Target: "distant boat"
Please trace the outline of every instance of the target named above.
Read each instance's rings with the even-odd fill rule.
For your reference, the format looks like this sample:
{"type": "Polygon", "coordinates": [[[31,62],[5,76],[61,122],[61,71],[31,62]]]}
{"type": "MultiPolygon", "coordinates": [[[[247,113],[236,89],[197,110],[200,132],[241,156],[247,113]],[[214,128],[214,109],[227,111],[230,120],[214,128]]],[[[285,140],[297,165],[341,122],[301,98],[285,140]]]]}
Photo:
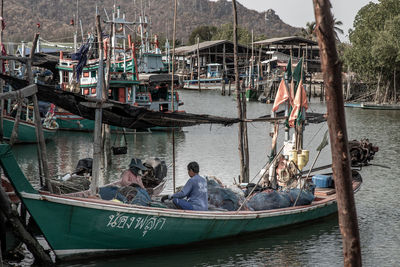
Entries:
{"type": "Polygon", "coordinates": [[[348,103],[344,103],[345,108],[346,107],[357,108],[367,109],[384,110],[400,110],[400,104],[378,104],[371,102],[346,102],[348,103]]]}
{"type": "MultiPolygon", "coordinates": [[[[17,143],[36,143],[37,141],[36,133],[35,129],[35,125],[32,121],[20,120],[19,122],[17,143]]],[[[12,132],[15,121],[15,118],[5,115],[3,120],[4,134],[4,138],[10,140],[12,132]]],[[[53,139],[58,129],[58,125],[54,120],[52,124],[46,125],[48,126],[43,125],[43,132],[45,141],[53,139]]]]}

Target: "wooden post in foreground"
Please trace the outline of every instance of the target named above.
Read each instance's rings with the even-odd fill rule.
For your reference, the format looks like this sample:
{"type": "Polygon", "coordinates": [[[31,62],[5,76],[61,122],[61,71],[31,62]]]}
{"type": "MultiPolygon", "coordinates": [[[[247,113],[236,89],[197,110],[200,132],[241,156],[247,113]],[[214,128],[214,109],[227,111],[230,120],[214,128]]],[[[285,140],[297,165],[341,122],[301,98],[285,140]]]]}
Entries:
{"type": "Polygon", "coordinates": [[[359,234],[356,210],[352,186],[347,134],[342,90],[341,67],[336,48],[335,39],[333,32],[333,17],[330,10],[331,5],[329,0],[313,0],[316,23],[316,30],[320,51],[321,63],[326,89],[327,115],[327,120],[329,128],[332,156],[332,168],[335,179],[335,185],[337,197],[339,220],[339,224],[343,240],[344,266],[362,266],[359,234]]]}
{"type": "MultiPolygon", "coordinates": [[[[41,165],[43,171],[43,175],[45,179],[45,183],[49,192],[53,193],[52,187],[50,182],[50,178],[48,168],[47,152],[46,147],[41,119],[39,111],[38,99],[36,93],[32,97],[34,108],[34,113],[36,128],[36,132],[38,144],[39,158],[39,165],[41,165]]],[[[27,64],[27,71],[30,84],[34,84],[34,79],[32,71],[32,62],[35,52],[37,44],[39,37],[39,33],[36,33],[33,42],[28,63],[27,64]]]]}
{"type": "MultiPolygon", "coordinates": [[[[234,21],[233,26],[233,32],[234,54],[234,63],[235,75],[236,97],[238,115],[239,119],[243,119],[242,105],[240,101],[246,101],[243,99],[242,90],[239,81],[238,58],[237,30],[237,17],[236,0],[232,0],[233,12],[234,21]]],[[[240,181],[238,182],[243,182],[243,180],[246,176],[245,163],[244,146],[243,142],[244,124],[242,120],[239,124],[238,135],[238,145],[240,164],[240,181]]]]}

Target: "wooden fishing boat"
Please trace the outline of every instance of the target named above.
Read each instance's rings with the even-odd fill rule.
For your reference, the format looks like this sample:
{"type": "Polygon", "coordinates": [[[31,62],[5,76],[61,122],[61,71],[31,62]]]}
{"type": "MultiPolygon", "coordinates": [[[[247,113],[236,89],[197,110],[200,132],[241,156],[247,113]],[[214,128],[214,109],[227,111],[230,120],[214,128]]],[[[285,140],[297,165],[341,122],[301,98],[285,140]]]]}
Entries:
{"type": "MultiPolygon", "coordinates": [[[[187,211],[131,205],[91,198],[74,197],[63,195],[57,195],[39,191],[33,188],[19,167],[8,145],[0,145],[0,164],[18,195],[36,222],[50,246],[54,251],[58,259],[82,257],[102,253],[122,253],[130,251],[174,245],[178,245],[220,238],[281,227],[313,220],[329,215],[337,211],[336,196],[333,188],[316,192],[316,198],[310,205],[263,211],[235,211],[231,212],[215,211],[187,211]]],[[[353,180],[353,186],[354,192],[360,188],[361,180],[353,180]]]]}
{"type": "MultiPolygon", "coordinates": [[[[34,122],[24,120],[20,120],[19,122],[17,143],[35,143],[37,142],[35,126],[34,122]]],[[[4,134],[5,139],[10,139],[12,132],[15,120],[13,117],[5,115],[3,120],[4,134]]],[[[47,141],[53,139],[58,129],[58,124],[54,122],[56,124],[50,125],[47,127],[43,125],[43,129],[44,139],[47,141]]]]}

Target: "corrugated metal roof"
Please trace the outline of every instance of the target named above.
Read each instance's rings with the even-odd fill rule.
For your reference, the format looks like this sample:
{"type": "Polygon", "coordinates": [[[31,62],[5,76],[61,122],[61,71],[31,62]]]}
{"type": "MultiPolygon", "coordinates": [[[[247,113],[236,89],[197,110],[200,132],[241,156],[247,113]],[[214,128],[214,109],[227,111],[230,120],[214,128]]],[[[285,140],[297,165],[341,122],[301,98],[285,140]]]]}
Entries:
{"type": "MultiPolygon", "coordinates": [[[[228,40],[216,40],[214,41],[206,41],[199,43],[199,50],[205,49],[208,48],[225,43],[233,46],[233,42],[232,42],[228,40]]],[[[196,53],[197,51],[197,44],[195,44],[190,46],[186,46],[180,47],[175,49],[175,54],[178,55],[186,55],[192,53],[196,53]]],[[[238,47],[247,48],[247,46],[242,45],[238,44],[238,47]]]]}
{"type": "Polygon", "coordinates": [[[300,44],[317,45],[318,43],[314,41],[302,37],[296,36],[288,36],[286,37],[280,37],[263,40],[255,42],[253,43],[256,45],[276,45],[280,44],[285,45],[283,44],[289,45],[291,44],[296,45],[300,44]]]}

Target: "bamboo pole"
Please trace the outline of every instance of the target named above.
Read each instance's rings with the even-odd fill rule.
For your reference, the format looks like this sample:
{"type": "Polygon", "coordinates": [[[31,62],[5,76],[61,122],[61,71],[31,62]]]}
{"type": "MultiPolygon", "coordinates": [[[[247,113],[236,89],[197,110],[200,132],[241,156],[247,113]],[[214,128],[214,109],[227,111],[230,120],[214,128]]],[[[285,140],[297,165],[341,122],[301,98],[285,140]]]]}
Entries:
{"type": "MultiPolygon", "coordinates": [[[[35,93],[32,97],[34,108],[34,116],[36,127],[36,134],[38,143],[39,161],[39,167],[41,166],[45,180],[45,184],[47,185],[47,189],[52,193],[53,192],[51,184],[50,179],[48,168],[47,152],[43,133],[43,129],[40,115],[39,110],[37,95],[35,93]]],[[[29,82],[30,84],[34,84],[34,79],[32,71],[32,62],[35,52],[37,44],[39,37],[39,33],[36,33],[33,42],[32,47],[30,53],[29,61],[27,64],[27,70],[29,82]]]]}
{"type": "MultiPolygon", "coordinates": [[[[236,96],[238,116],[242,121],[243,117],[242,106],[241,102],[243,98],[241,91],[242,91],[239,83],[238,56],[237,55],[238,48],[237,37],[237,17],[236,0],[232,0],[233,14],[234,23],[233,24],[233,32],[234,54],[234,62],[235,76],[236,96]]],[[[238,128],[238,145],[240,164],[240,182],[243,182],[246,176],[245,165],[243,137],[244,123],[241,121],[238,128]]]]}
{"type": "MultiPolygon", "coordinates": [[[[102,174],[103,166],[101,166],[103,152],[102,154],[102,107],[96,108],[95,115],[94,143],[93,144],[93,157],[92,180],[90,186],[90,193],[92,196],[97,194],[97,190],[99,185],[102,180],[102,174]]],[[[98,37],[99,57],[99,63],[97,84],[96,93],[96,98],[99,100],[103,100],[103,88],[104,75],[103,70],[104,66],[103,59],[103,49],[102,34],[100,22],[100,15],[96,15],[96,28],[98,37]]]]}
{"type": "MultiPolygon", "coordinates": [[[[174,103],[174,83],[175,55],[175,49],[176,31],[176,27],[177,7],[177,0],[174,0],[174,11],[173,32],[173,46],[172,67],[172,71],[171,92],[171,98],[172,112],[176,111],[175,110],[174,103]]],[[[176,187],[176,174],[175,153],[175,130],[176,129],[172,128],[172,157],[173,163],[172,161],[173,173],[173,193],[175,193],[176,187]]]]}
{"type": "Polygon", "coordinates": [[[362,266],[361,256],[360,241],[355,203],[351,179],[351,175],[346,124],[343,100],[341,76],[341,64],[337,53],[333,28],[333,18],[330,10],[331,5],[329,0],[313,0],[316,23],[316,30],[320,52],[322,69],[326,86],[327,118],[330,136],[332,156],[332,168],[335,179],[335,186],[337,194],[337,198],[339,219],[339,224],[343,240],[344,266],[362,266]]]}

